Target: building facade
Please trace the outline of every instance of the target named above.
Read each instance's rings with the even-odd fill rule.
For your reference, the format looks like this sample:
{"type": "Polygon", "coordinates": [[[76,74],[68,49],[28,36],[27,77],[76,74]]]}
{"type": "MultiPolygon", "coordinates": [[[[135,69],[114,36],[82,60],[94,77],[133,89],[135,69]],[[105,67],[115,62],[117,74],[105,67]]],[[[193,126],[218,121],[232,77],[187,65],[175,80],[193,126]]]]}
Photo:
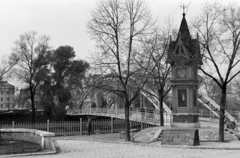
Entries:
{"type": "Polygon", "coordinates": [[[6,82],[8,81],[0,81],[0,110],[2,111],[9,110],[13,110],[14,108],[14,97],[15,87],[12,85],[8,83],[6,82]]]}

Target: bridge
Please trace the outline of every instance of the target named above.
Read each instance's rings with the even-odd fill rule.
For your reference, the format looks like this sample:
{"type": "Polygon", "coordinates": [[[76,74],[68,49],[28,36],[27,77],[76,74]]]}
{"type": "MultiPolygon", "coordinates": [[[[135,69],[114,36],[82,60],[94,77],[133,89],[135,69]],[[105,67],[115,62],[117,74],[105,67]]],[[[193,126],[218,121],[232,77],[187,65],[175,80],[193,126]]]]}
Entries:
{"type": "MultiPolygon", "coordinates": [[[[82,109],[67,110],[67,115],[74,116],[88,115],[93,116],[99,116],[110,117],[120,119],[125,119],[125,114],[124,109],[116,109],[98,108],[86,108],[82,109]]],[[[134,109],[136,110],[130,110],[130,115],[129,119],[132,121],[143,122],[143,123],[152,124],[159,126],[160,124],[160,116],[159,111],[154,110],[156,111],[147,110],[143,111],[134,109]]],[[[210,115],[209,114],[210,111],[202,110],[201,110],[199,114],[199,119],[202,127],[210,126],[214,127],[218,127],[219,125],[218,118],[210,115]]],[[[170,113],[164,113],[164,125],[166,126],[170,126],[171,124],[172,118],[172,114],[170,113]]]]}
{"type": "MultiPolygon", "coordinates": [[[[69,110],[67,111],[67,115],[75,116],[82,115],[100,116],[111,117],[121,119],[125,119],[125,114],[124,109],[120,109],[114,108],[116,109],[100,108],[85,108],[83,109],[79,109],[69,110]]],[[[160,116],[159,111],[143,110],[145,111],[136,110],[130,110],[130,115],[129,119],[132,121],[142,122],[145,123],[149,124],[160,125],[160,116]]],[[[166,126],[170,126],[171,120],[172,119],[171,114],[167,113],[164,113],[164,122],[166,126]]]]}
{"type": "MultiPolygon", "coordinates": [[[[209,110],[210,116],[216,117],[219,118],[219,116],[220,106],[213,100],[209,97],[200,93],[198,93],[198,102],[199,102],[203,105],[209,110]]],[[[142,104],[141,101],[142,99],[140,98],[144,98],[147,100],[151,103],[153,108],[155,111],[159,111],[160,110],[159,105],[160,105],[159,101],[158,96],[152,89],[147,86],[144,86],[142,91],[139,92],[140,100],[140,104],[142,104]]],[[[78,109],[82,109],[84,108],[83,105],[87,97],[93,89],[93,87],[89,87],[86,91],[80,98],[79,100],[80,100],[77,106],[78,109]]],[[[237,115],[239,116],[233,116],[227,111],[225,111],[225,115],[228,120],[232,122],[236,122],[236,117],[240,118],[240,114],[237,115]]],[[[119,109],[119,106],[112,100],[111,100],[108,102],[107,109],[116,108],[114,109],[119,109]]],[[[170,107],[168,106],[163,102],[163,108],[165,113],[170,114],[172,113],[172,111],[170,107]]],[[[94,81],[97,82],[102,81],[110,77],[108,76],[102,76],[98,78],[94,81]]],[[[146,108],[143,102],[143,106],[138,107],[139,109],[146,108]]],[[[91,104],[90,106],[87,107],[91,107],[91,104]]]]}
{"type": "MultiPolygon", "coordinates": [[[[144,86],[142,90],[139,93],[139,97],[140,103],[136,106],[131,106],[129,119],[132,121],[136,121],[156,125],[160,125],[160,104],[157,93],[147,86],[144,86]],[[147,100],[151,105],[149,110],[144,101],[141,100],[147,100]]],[[[122,105],[120,105],[117,101],[113,99],[107,100],[107,106],[101,109],[99,105],[93,108],[92,105],[92,101],[88,105],[84,102],[89,95],[91,100],[92,99],[91,92],[93,91],[93,87],[89,87],[81,97],[79,102],[76,108],[72,110],[68,110],[67,115],[86,115],[99,116],[103,116],[121,119],[125,119],[125,113],[122,105]]],[[[205,95],[198,93],[198,102],[205,106],[206,110],[202,110],[198,111],[200,117],[199,118],[201,125],[208,125],[213,126],[212,122],[215,122],[214,126],[219,126],[218,122],[220,107],[216,102],[209,97],[205,95]]],[[[164,125],[170,126],[172,121],[172,111],[170,107],[163,103],[164,115],[164,125]]],[[[240,119],[240,113],[234,114],[229,113],[231,112],[225,111],[225,119],[227,123],[232,122],[238,125],[238,119],[240,119]]],[[[111,76],[101,76],[94,81],[97,82],[104,81],[108,82],[107,78],[108,79],[112,79],[111,76]]],[[[132,92],[129,88],[129,96],[132,92]]],[[[124,103],[122,99],[121,104],[124,103]]],[[[239,128],[234,128],[237,130],[239,128]]]]}
{"type": "MultiPolygon", "coordinates": [[[[91,108],[91,106],[84,107],[79,105],[85,104],[84,103],[84,101],[91,90],[91,88],[87,90],[87,91],[82,97],[79,104],[78,109],[73,110],[69,110],[67,114],[72,115],[78,114],[78,115],[90,113],[93,115],[106,115],[115,114],[115,117],[120,118],[124,118],[124,110],[118,107],[113,101],[113,100],[109,101],[109,102],[106,108],[91,108]]],[[[219,116],[220,106],[213,100],[209,97],[200,93],[198,93],[198,102],[205,106],[208,111],[199,111],[199,115],[202,116],[206,114],[206,113],[212,118],[219,118],[219,116]]],[[[147,91],[141,91],[140,94],[140,98],[142,97],[141,96],[148,100],[152,105],[154,110],[154,117],[155,119],[159,119],[159,102],[156,96],[157,96],[150,88],[146,88],[147,91]]],[[[231,113],[226,110],[225,111],[225,115],[228,120],[229,121],[233,122],[237,122],[240,118],[240,112],[231,113]]],[[[163,101],[163,106],[165,115],[171,115],[172,111],[163,101]]],[[[133,109],[133,117],[138,118],[143,115],[139,110],[135,109],[133,109]]],[[[147,116],[149,112],[144,106],[141,108],[145,108],[146,110],[145,109],[146,116],[147,116]]]]}
{"type": "MultiPolygon", "coordinates": [[[[198,94],[198,101],[203,104],[206,108],[206,110],[200,110],[199,113],[199,119],[202,127],[206,126],[217,127],[219,126],[218,120],[220,107],[217,103],[207,96],[206,95],[198,94]]],[[[67,115],[83,115],[100,116],[111,117],[121,119],[125,119],[125,113],[123,108],[118,108],[118,106],[109,106],[106,108],[93,108],[90,106],[85,108],[69,110],[67,111],[67,115]]],[[[134,121],[141,122],[149,124],[160,125],[160,113],[159,108],[156,108],[152,110],[145,109],[143,110],[135,109],[131,109],[130,111],[130,115],[129,120],[134,121]]],[[[170,108],[164,103],[164,124],[165,126],[169,126],[171,125],[172,117],[172,113],[170,108]]],[[[234,114],[234,113],[230,114],[230,112],[226,111],[225,110],[225,114],[227,121],[225,122],[233,122],[237,125],[239,126],[240,114],[239,112],[234,114]]],[[[149,97],[147,93],[143,94],[154,106],[154,107],[158,107],[158,103],[154,97],[149,97]]],[[[234,130],[238,132],[239,130],[237,126],[234,130]]]]}

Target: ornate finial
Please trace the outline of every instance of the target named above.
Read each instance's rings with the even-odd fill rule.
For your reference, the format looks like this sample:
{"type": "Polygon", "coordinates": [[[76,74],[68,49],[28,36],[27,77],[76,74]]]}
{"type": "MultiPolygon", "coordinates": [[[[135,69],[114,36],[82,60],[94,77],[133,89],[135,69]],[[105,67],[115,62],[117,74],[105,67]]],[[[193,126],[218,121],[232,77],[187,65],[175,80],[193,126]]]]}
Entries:
{"type": "Polygon", "coordinates": [[[184,18],[185,16],[185,10],[187,7],[188,6],[183,4],[180,6],[183,10],[183,14],[182,14],[184,18]]]}

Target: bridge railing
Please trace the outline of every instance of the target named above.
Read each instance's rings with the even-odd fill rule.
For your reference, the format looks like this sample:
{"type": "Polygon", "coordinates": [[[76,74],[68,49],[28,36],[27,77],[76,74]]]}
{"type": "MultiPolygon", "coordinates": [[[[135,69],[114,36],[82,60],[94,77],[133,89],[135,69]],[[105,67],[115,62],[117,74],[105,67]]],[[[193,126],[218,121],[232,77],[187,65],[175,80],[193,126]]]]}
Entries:
{"type": "MultiPolygon", "coordinates": [[[[80,109],[68,110],[67,113],[69,115],[90,115],[105,116],[118,118],[123,119],[125,119],[125,110],[122,108],[113,109],[101,108],[83,108],[85,109],[80,109]]],[[[136,109],[130,109],[129,114],[130,121],[131,120],[139,121],[144,120],[144,122],[149,122],[147,121],[154,122],[158,122],[160,125],[160,117],[159,110],[155,110],[141,109],[142,110],[136,109]]],[[[172,114],[164,113],[164,119],[165,125],[170,125],[172,118],[172,114]]]]}
{"type": "MultiPolygon", "coordinates": [[[[110,116],[124,119],[125,117],[125,110],[122,108],[109,108],[111,109],[105,108],[82,108],[84,109],[80,109],[68,110],[67,113],[69,115],[90,114],[102,116],[110,116]]],[[[129,115],[131,119],[150,119],[154,118],[158,120],[160,120],[160,111],[158,110],[140,109],[130,109],[129,115]]],[[[214,111],[212,110],[206,110],[200,109],[198,112],[200,118],[206,118],[210,120],[210,121],[213,120],[218,119],[218,117],[214,115],[214,111]]],[[[238,120],[240,120],[240,112],[238,111],[231,111],[231,114],[238,120]]],[[[171,114],[167,113],[164,112],[164,119],[168,120],[164,122],[171,122],[171,114]]]]}
{"type": "MultiPolygon", "coordinates": [[[[76,109],[68,110],[67,113],[68,115],[87,114],[109,114],[120,115],[125,114],[125,112],[124,108],[109,109],[107,108],[84,108],[82,109],[76,109]]],[[[142,110],[136,109],[130,109],[129,113],[130,117],[132,115],[138,115],[142,117],[154,117],[152,116],[159,117],[160,115],[160,111],[158,110],[140,109],[142,110]]],[[[163,113],[166,114],[168,113],[163,113]]]]}

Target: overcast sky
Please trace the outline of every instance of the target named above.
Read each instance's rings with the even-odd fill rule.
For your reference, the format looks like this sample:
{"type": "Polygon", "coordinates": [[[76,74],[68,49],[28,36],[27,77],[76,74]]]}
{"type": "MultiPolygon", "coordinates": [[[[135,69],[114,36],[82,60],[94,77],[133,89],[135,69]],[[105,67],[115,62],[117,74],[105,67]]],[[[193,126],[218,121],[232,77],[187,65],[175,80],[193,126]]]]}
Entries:
{"type": "MultiPolygon", "coordinates": [[[[11,49],[15,40],[19,39],[20,34],[31,31],[37,31],[38,34],[45,34],[51,37],[50,45],[55,49],[62,45],[69,45],[73,47],[78,58],[87,60],[88,55],[91,50],[93,50],[94,45],[94,41],[91,40],[86,29],[86,24],[90,17],[90,11],[96,7],[97,0],[0,0],[0,62],[5,57],[11,53],[11,49]]],[[[182,18],[182,9],[178,6],[182,3],[188,5],[187,20],[189,20],[198,14],[201,10],[202,5],[206,0],[147,0],[153,15],[161,22],[169,16],[173,19],[176,26],[179,26],[182,18]]],[[[232,0],[218,0],[224,3],[227,3],[232,0]]],[[[236,4],[240,2],[235,0],[236,4]]]]}

